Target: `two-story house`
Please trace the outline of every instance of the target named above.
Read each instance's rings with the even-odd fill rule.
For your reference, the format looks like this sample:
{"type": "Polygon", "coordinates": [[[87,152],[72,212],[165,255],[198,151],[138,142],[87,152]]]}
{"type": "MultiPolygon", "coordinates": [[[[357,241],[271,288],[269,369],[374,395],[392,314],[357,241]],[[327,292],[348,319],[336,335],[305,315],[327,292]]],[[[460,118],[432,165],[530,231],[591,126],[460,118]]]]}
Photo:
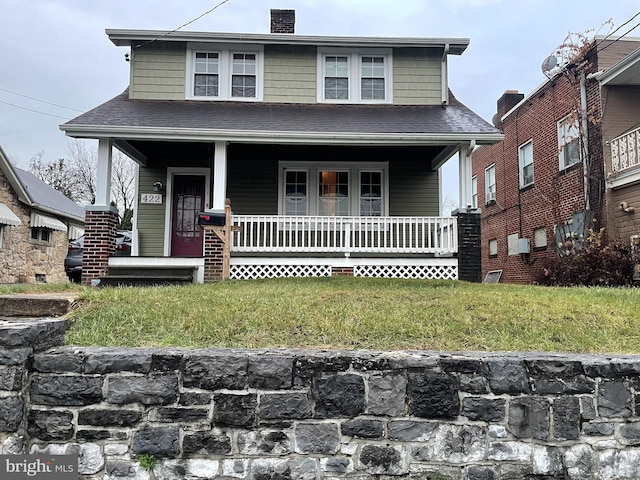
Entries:
{"type": "MultiPolygon", "coordinates": [[[[640,46],[638,39],[606,38],[598,36],[584,53],[565,65],[555,66],[555,58],[551,57],[542,63],[547,79],[527,96],[510,89],[498,100],[494,123],[504,132],[505,140],[494,145],[478,148],[473,154],[473,202],[482,209],[482,264],[483,276],[492,271],[501,271],[501,281],[520,283],[535,282],[546,259],[572,254],[580,248],[590,229],[598,230],[604,226],[608,234],[628,241],[631,230],[626,227],[618,231],[615,226],[616,217],[632,218],[627,212],[611,208],[611,203],[634,200],[611,192],[611,182],[606,182],[605,158],[610,150],[609,141],[636,125],[629,115],[634,107],[629,103],[626,116],[620,117],[620,101],[614,95],[602,93],[598,78],[608,72],[611,67],[640,46]]],[[[622,183],[613,186],[621,189],[622,183]]]]}
{"type": "Polygon", "coordinates": [[[471,149],[475,145],[496,143],[503,135],[456,99],[448,89],[448,56],[463,54],[470,40],[457,38],[403,38],[315,36],[294,34],[295,11],[272,9],[270,34],[211,33],[172,31],[106,30],[114,45],[129,47],[130,84],[122,94],[60,126],[70,137],[99,139],[97,203],[88,209],[84,275],[86,282],[122,262],[139,267],[147,265],[192,265],[200,281],[224,277],[243,278],[345,274],[428,278],[459,278],[456,218],[441,216],[441,166],[458,152],[461,169],[461,205],[466,206],[471,193],[471,149]],[[114,235],[115,227],[108,194],[112,145],[126,153],[139,164],[133,255],[128,259],[107,259],[99,235],[114,235]],[[200,228],[198,221],[200,212],[223,213],[228,198],[232,212],[228,238],[200,228]],[[225,241],[230,247],[229,272],[222,272],[218,259],[224,256],[225,241]]]}

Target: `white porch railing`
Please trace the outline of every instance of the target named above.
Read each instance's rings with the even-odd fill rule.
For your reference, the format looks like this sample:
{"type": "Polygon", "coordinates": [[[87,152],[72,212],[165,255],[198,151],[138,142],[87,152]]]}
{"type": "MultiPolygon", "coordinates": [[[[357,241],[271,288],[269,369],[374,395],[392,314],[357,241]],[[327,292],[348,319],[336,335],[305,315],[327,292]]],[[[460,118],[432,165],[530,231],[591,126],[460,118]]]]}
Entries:
{"type": "Polygon", "coordinates": [[[612,172],[615,173],[634,168],[640,166],[640,127],[610,141],[612,169],[612,172]]]}
{"type": "Polygon", "coordinates": [[[448,217],[336,217],[300,216],[232,215],[232,224],[240,229],[232,234],[231,252],[276,253],[343,253],[347,256],[352,253],[417,254],[431,254],[448,255],[457,253],[457,229],[456,218],[448,217]]]}

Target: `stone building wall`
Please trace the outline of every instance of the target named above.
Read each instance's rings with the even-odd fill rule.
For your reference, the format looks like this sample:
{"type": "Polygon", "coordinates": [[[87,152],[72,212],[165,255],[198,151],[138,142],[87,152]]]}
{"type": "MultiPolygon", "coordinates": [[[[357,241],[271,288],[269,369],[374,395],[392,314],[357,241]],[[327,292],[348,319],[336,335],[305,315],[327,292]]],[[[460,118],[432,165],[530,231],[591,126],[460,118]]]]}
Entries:
{"type": "MultiPolygon", "coordinates": [[[[416,352],[323,351],[319,350],[133,349],[58,347],[34,353],[30,346],[6,340],[15,337],[0,331],[0,443],[3,454],[18,453],[79,454],[82,479],[307,479],[381,479],[480,480],[503,479],[640,479],[640,358],[539,354],[489,354],[416,352]],[[157,461],[152,478],[135,457],[142,453],[157,461]]],[[[38,329],[40,341],[50,342],[56,335],[38,329]]]]}
{"type": "Polygon", "coordinates": [[[21,220],[22,224],[15,226],[2,225],[2,240],[0,246],[0,283],[36,283],[36,275],[48,283],[65,282],[67,278],[64,269],[64,259],[67,253],[68,238],[66,232],[51,230],[51,240],[48,245],[36,242],[31,239],[30,225],[31,209],[19,201],[11,186],[2,171],[0,171],[0,202],[8,206],[17,217],[21,220]]]}

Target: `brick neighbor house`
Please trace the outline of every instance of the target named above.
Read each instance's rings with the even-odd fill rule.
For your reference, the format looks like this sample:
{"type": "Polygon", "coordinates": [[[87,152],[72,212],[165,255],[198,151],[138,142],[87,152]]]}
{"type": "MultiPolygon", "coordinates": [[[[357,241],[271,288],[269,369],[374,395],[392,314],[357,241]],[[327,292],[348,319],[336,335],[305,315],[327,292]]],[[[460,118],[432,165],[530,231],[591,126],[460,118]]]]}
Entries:
{"type": "Polygon", "coordinates": [[[527,96],[514,90],[507,90],[497,102],[497,112],[493,122],[504,132],[504,140],[493,145],[479,147],[472,155],[473,206],[481,207],[482,268],[483,276],[492,271],[500,272],[502,282],[530,283],[535,281],[538,270],[544,260],[579,249],[590,228],[606,227],[608,233],[628,239],[631,230],[618,230],[615,225],[619,211],[610,209],[609,204],[621,199],[611,192],[611,184],[606,182],[605,153],[611,151],[608,143],[614,131],[621,134],[635,121],[628,117],[632,107],[625,110],[624,120],[620,121],[622,103],[608,103],[598,80],[601,75],[640,46],[640,41],[632,39],[606,39],[597,36],[593,44],[583,56],[572,63],[547,72],[548,79],[527,96]]]}
{"type": "Polygon", "coordinates": [[[470,40],[458,38],[399,38],[315,36],[294,34],[295,11],[272,10],[270,34],[127,30],[107,30],[108,38],[117,46],[129,47],[130,84],[122,94],[60,126],[70,137],[99,139],[97,200],[87,211],[83,281],[159,267],[193,269],[196,282],[227,278],[260,278],[282,276],[326,276],[338,274],[416,278],[480,278],[477,244],[464,243],[472,255],[459,255],[458,225],[479,224],[478,214],[461,210],[457,219],[441,215],[441,166],[456,153],[460,153],[461,205],[467,205],[471,192],[471,145],[496,143],[503,135],[456,99],[448,89],[448,57],[463,54],[470,40]],[[110,207],[109,184],[112,145],[123,151],[139,165],[131,258],[111,258],[93,239],[115,234],[116,215],[110,207]],[[198,223],[205,218],[222,224],[203,230],[198,223]],[[230,200],[231,217],[225,214],[226,199],[230,200]]]}
{"type": "Polygon", "coordinates": [[[80,237],[83,233],[84,223],[84,209],[27,171],[14,167],[0,146],[0,283],[51,283],[68,281],[64,269],[64,259],[67,253],[68,240],[80,237]]]}

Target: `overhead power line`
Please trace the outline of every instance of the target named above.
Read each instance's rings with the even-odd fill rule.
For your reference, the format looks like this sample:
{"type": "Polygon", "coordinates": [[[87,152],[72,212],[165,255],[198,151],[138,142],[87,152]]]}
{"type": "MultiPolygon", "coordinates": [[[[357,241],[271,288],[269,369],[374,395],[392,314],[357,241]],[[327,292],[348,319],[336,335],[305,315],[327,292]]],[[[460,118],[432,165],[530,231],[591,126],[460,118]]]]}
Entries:
{"type": "Polygon", "coordinates": [[[14,107],[24,110],[40,114],[58,118],[66,120],[68,120],[68,117],[65,117],[40,111],[28,108],[18,105],[0,100],[0,103],[14,107]]]}
{"type": "Polygon", "coordinates": [[[231,0],[223,0],[217,4],[212,8],[203,13],[195,18],[187,22],[173,30],[170,31],[164,34],[146,42],[136,46],[133,48],[139,48],[161,39],[169,35],[178,31],[200,19],[209,14],[220,7],[231,0]]]}
{"type": "Polygon", "coordinates": [[[0,91],[2,91],[18,96],[32,100],[49,105],[70,110],[78,112],[83,113],[83,111],[78,109],[57,104],[29,96],[19,93],[6,89],[0,87],[0,91]]]}

